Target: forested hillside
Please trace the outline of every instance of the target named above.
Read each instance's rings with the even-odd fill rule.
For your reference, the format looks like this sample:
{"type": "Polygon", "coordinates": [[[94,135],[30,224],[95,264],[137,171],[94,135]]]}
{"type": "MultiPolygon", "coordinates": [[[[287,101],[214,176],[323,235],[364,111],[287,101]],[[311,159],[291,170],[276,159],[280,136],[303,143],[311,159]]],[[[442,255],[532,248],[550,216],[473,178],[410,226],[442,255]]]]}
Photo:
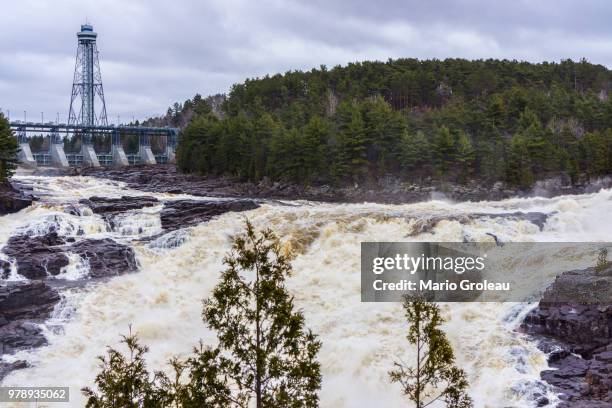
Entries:
{"type": "Polygon", "coordinates": [[[323,67],[306,72],[298,71],[255,79],[234,85],[219,111],[211,112],[210,104],[199,97],[169,111],[168,116],[180,118],[186,107],[190,113],[178,151],[179,165],[182,171],[219,175],[226,174],[253,181],[265,178],[309,184],[342,184],[370,182],[389,175],[411,182],[449,181],[490,183],[500,180],[517,187],[527,188],[536,180],[563,173],[576,182],[612,173],[612,101],[607,98],[612,86],[612,72],[605,67],[584,61],[536,64],[504,60],[469,61],[460,59],[434,60],[399,59],[386,62],[366,62],[330,69],[323,67]]]}

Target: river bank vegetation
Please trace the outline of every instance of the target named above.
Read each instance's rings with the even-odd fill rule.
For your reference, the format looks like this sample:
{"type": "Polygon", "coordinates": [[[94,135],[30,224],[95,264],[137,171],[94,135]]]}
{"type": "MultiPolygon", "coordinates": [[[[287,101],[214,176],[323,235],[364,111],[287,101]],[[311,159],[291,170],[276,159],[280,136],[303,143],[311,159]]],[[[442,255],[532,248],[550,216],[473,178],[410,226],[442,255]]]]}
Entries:
{"type": "Polygon", "coordinates": [[[9,122],[1,112],[0,114],[0,185],[5,184],[6,182],[12,175],[17,166],[17,157],[19,149],[19,145],[10,128],[9,122]]]}
{"type": "Polygon", "coordinates": [[[185,125],[178,151],[178,163],[182,171],[211,175],[228,175],[251,181],[266,179],[312,185],[323,184],[346,185],[372,182],[388,176],[423,184],[434,180],[466,183],[473,180],[485,184],[503,181],[514,187],[527,188],[537,180],[562,174],[574,184],[612,173],[612,101],[607,97],[612,84],[612,72],[605,67],[587,62],[533,63],[502,60],[431,60],[399,59],[386,62],[364,62],[331,69],[323,67],[306,72],[296,71],[253,79],[234,85],[222,104],[218,97],[205,99],[199,96],[170,108],[162,123],[185,125]]]}

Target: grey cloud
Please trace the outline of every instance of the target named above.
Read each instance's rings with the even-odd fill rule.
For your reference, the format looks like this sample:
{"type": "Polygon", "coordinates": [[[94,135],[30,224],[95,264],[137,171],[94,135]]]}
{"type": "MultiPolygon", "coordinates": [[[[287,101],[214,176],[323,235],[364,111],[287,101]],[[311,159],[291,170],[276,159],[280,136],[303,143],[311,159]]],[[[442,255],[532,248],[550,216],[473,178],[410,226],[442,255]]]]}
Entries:
{"type": "Polygon", "coordinates": [[[98,32],[102,72],[110,120],[120,115],[125,119],[163,113],[172,102],[190,97],[195,93],[207,94],[227,91],[232,84],[247,78],[294,69],[308,69],[324,64],[330,66],[360,60],[406,57],[427,58],[463,57],[468,58],[513,58],[534,61],[584,58],[612,67],[612,30],[607,22],[612,11],[612,4],[602,1],[540,0],[499,1],[475,0],[442,1],[290,0],[174,0],[100,0],[96,1],[70,0],[27,0],[2,5],[4,17],[0,33],[0,108],[22,113],[26,108],[34,118],[43,110],[48,118],[67,111],[76,47],[75,35],[86,16],[98,32]]]}

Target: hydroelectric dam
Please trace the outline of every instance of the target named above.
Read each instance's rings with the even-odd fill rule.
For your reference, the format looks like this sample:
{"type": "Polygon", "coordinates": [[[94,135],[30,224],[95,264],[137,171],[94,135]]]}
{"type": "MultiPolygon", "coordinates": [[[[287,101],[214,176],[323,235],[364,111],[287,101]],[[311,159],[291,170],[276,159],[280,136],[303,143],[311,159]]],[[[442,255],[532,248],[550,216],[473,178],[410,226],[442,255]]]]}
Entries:
{"type": "Polygon", "coordinates": [[[108,123],[96,41],[97,33],[93,31],[93,26],[85,23],[77,34],[78,45],[68,119],[67,123],[15,121],[10,122],[11,128],[18,139],[20,147],[19,158],[22,165],[29,167],[44,166],[67,167],[127,166],[137,164],[160,164],[175,162],[175,151],[179,136],[179,129],[170,127],[157,127],[110,125],[108,123]],[[33,135],[46,137],[48,141],[45,151],[31,152],[30,139],[33,135]],[[123,146],[123,139],[130,137],[138,140],[138,150],[134,152],[126,152],[123,146]],[[70,140],[72,145],[81,145],[77,152],[67,152],[64,148],[64,139],[70,140]],[[94,146],[94,140],[110,141],[107,143],[98,143],[98,152],[94,146]],[[155,154],[152,149],[153,139],[157,148],[155,154]],[[107,146],[101,149],[100,145],[107,146]]]}

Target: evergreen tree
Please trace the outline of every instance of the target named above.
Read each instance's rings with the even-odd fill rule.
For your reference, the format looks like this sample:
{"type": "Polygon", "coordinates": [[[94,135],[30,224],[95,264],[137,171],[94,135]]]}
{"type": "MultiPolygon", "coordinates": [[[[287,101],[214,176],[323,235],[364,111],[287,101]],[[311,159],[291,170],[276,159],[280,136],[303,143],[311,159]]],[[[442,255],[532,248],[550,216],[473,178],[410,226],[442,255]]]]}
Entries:
{"type": "Polygon", "coordinates": [[[199,348],[194,348],[194,355],[185,360],[174,358],[170,361],[174,374],[173,379],[162,373],[157,373],[159,387],[156,393],[156,398],[164,407],[193,408],[205,407],[210,408],[225,408],[239,402],[232,399],[227,380],[228,361],[221,358],[219,349],[213,349],[204,346],[200,343],[199,348]]]}
{"type": "Polygon", "coordinates": [[[589,177],[600,176],[609,173],[611,169],[610,162],[610,156],[612,148],[612,138],[610,138],[610,132],[604,133],[598,131],[587,133],[580,142],[581,152],[581,157],[583,164],[583,168],[589,177]]]}
{"type": "Polygon", "coordinates": [[[366,156],[366,144],[363,120],[357,105],[354,103],[344,103],[339,106],[337,116],[338,128],[333,149],[334,162],[332,166],[332,171],[334,178],[338,181],[346,180],[359,181],[365,173],[367,163],[366,156]]]}
{"type": "Polygon", "coordinates": [[[429,163],[431,158],[429,142],[422,131],[412,132],[405,131],[401,138],[400,147],[400,166],[411,175],[424,173],[421,168],[429,163]]]}
{"type": "Polygon", "coordinates": [[[275,180],[283,180],[297,182],[303,182],[305,161],[304,158],[304,152],[301,139],[296,128],[288,129],[278,129],[271,138],[266,172],[275,180]]]}
{"type": "Polygon", "coordinates": [[[219,347],[229,362],[228,376],[235,385],[234,400],[255,400],[256,408],[271,407],[318,407],[317,392],[321,385],[320,367],[316,357],[321,345],[314,334],[304,328],[304,318],[301,312],[294,311],[293,300],[285,288],[285,278],[291,274],[291,266],[286,256],[282,254],[279,241],[269,229],[257,234],[248,220],[246,236],[235,237],[231,254],[224,260],[227,267],[212,295],[204,304],[203,317],[206,324],[218,333],[219,347]]]}
{"type": "Polygon", "coordinates": [[[416,404],[416,408],[423,408],[436,401],[444,401],[448,408],[467,408],[473,406],[471,398],[467,395],[466,391],[468,384],[465,373],[455,366],[455,360],[452,348],[444,333],[439,327],[444,321],[436,304],[427,302],[421,298],[411,298],[406,296],[403,305],[409,325],[408,333],[406,337],[410,344],[414,345],[416,354],[415,365],[410,367],[398,362],[394,362],[394,368],[389,374],[392,382],[396,382],[400,384],[405,395],[416,404]]]}
{"type": "Polygon", "coordinates": [[[472,145],[470,140],[465,132],[460,132],[457,144],[456,160],[460,170],[459,176],[459,180],[463,182],[472,175],[475,157],[475,151],[472,145]]]}
{"type": "Polygon", "coordinates": [[[83,394],[87,397],[86,408],[113,408],[117,407],[128,408],[163,408],[156,377],[151,375],[147,369],[144,357],[149,348],[140,344],[136,336],[131,334],[123,337],[121,342],[128,347],[128,355],[124,355],[116,349],[109,347],[107,357],[99,356],[101,372],[96,376],[95,383],[99,393],[88,387],[82,389],[83,394]]]}
{"type": "Polygon", "coordinates": [[[539,119],[530,109],[526,109],[519,119],[519,129],[518,134],[521,135],[527,149],[533,172],[541,173],[550,169],[551,164],[550,155],[552,148],[544,136],[544,130],[539,119]]]}
{"type": "Polygon", "coordinates": [[[252,132],[247,137],[248,141],[245,147],[247,150],[246,159],[244,162],[243,172],[249,180],[259,180],[264,176],[269,152],[268,150],[269,144],[272,139],[274,134],[279,130],[279,126],[272,116],[265,112],[253,119],[252,128],[252,132]]]}
{"type": "Polygon", "coordinates": [[[307,183],[314,181],[317,175],[322,175],[325,171],[323,167],[327,153],[327,146],[330,134],[329,125],[320,116],[313,116],[302,130],[302,136],[300,145],[302,150],[303,158],[303,168],[304,174],[303,181],[307,183]]]}
{"type": "Polygon", "coordinates": [[[438,171],[441,176],[447,175],[455,160],[456,150],[454,137],[447,126],[442,126],[437,129],[434,138],[434,143],[433,147],[436,164],[438,171]]]}
{"type": "Polygon", "coordinates": [[[517,135],[512,138],[508,151],[508,155],[506,163],[506,181],[510,184],[521,188],[526,189],[532,186],[534,180],[528,146],[524,138],[519,135],[517,135]]]}
{"type": "Polygon", "coordinates": [[[368,99],[361,104],[362,111],[364,138],[366,145],[366,157],[372,173],[384,174],[393,168],[398,155],[396,151],[399,141],[405,128],[400,116],[393,112],[390,105],[380,96],[376,96],[368,99]]]}
{"type": "Polygon", "coordinates": [[[125,355],[116,349],[108,347],[107,357],[99,356],[101,372],[96,376],[95,382],[97,390],[87,387],[81,390],[87,398],[86,408],[165,408],[169,407],[184,408],[208,407],[213,408],[224,408],[233,403],[229,388],[226,383],[225,373],[228,368],[228,363],[219,357],[219,349],[211,349],[200,344],[200,348],[194,348],[194,355],[183,361],[175,358],[170,361],[175,375],[172,379],[162,372],[152,374],[148,371],[144,357],[149,348],[140,344],[136,335],[123,336],[121,343],[127,346],[129,354],[125,355]]]}
{"type": "Polygon", "coordinates": [[[19,144],[17,140],[14,136],[9,123],[2,113],[0,113],[0,184],[6,182],[13,174],[18,162],[17,157],[19,150],[19,144]]]}

